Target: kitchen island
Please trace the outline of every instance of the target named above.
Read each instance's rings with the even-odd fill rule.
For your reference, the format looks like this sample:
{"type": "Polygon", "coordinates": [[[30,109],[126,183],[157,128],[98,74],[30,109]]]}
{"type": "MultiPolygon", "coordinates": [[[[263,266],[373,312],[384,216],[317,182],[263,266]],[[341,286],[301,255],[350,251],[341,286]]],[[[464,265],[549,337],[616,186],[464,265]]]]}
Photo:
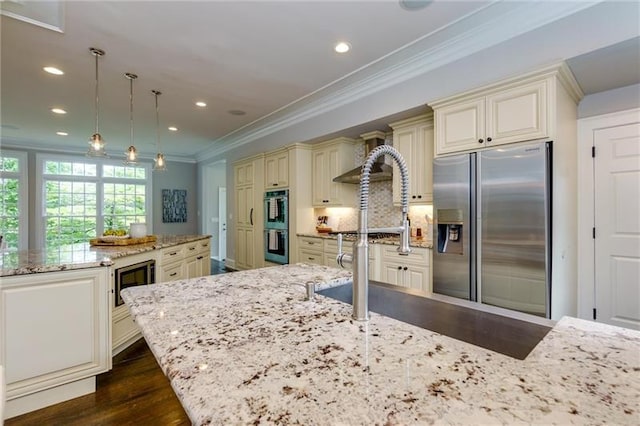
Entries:
{"type": "Polygon", "coordinates": [[[87,243],[62,246],[46,250],[4,251],[0,253],[0,365],[5,367],[6,393],[6,417],[11,417],[95,391],[95,376],[111,369],[112,355],[140,337],[138,328],[131,320],[126,307],[115,303],[118,269],[144,262],[157,263],[160,270],[156,277],[156,282],[179,270],[186,276],[209,275],[209,235],[165,235],[150,243],[121,246],[91,246],[87,243]]]}
{"type": "Polygon", "coordinates": [[[314,283],[317,289],[350,282],[350,273],[329,267],[297,264],[219,275],[123,291],[123,297],[156,358],[194,424],[298,423],[307,424],[440,424],[589,423],[637,424],[640,414],[640,333],[568,317],[561,319],[524,361],[515,359],[373,313],[368,324],[351,320],[351,306],[319,295],[312,301],[305,300],[307,282],[314,283]]]}

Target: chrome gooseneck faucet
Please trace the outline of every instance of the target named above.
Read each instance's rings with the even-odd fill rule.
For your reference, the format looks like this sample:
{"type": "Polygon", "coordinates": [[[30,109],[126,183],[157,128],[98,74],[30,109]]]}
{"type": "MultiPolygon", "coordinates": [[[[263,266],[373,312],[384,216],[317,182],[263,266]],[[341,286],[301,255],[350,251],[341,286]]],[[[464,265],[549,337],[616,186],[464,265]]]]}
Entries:
{"type": "Polygon", "coordinates": [[[369,248],[368,239],[368,232],[400,233],[400,244],[398,251],[401,256],[410,254],[409,239],[410,235],[408,217],[408,169],[405,161],[399,152],[390,145],[381,145],[371,151],[362,168],[360,183],[360,205],[358,231],[357,239],[353,246],[353,254],[342,253],[342,235],[338,234],[338,254],[336,259],[339,265],[343,268],[345,263],[353,265],[353,318],[359,321],[365,321],[369,320],[368,303],[369,272],[368,257],[369,248]],[[369,178],[372,166],[377,158],[385,154],[389,155],[397,162],[401,177],[401,195],[402,217],[401,225],[396,227],[368,229],[367,225],[369,194],[369,178]]]}

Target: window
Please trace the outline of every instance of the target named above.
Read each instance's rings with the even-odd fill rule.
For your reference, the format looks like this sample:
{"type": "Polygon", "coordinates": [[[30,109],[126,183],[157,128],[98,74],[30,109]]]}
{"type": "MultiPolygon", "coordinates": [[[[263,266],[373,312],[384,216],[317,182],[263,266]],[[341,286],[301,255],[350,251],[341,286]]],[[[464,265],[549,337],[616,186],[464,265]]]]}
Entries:
{"type": "Polygon", "coordinates": [[[27,154],[23,152],[3,150],[0,153],[0,235],[8,248],[27,249],[28,243],[28,206],[27,191],[28,187],[27,176],[27,154]]]}
{"type": "Polygon", "coordinates": [[[80,159],[58,156],[37,155],[38,170],[42,172],[42,204],[41,235],[40,240],[45,248],[53,248],[70,244],[86,242],[109,229],[128,229],[131,222],[148,222],[150,183],[150,169],[149,165],[125,166],[106,160],[80,159]]]}

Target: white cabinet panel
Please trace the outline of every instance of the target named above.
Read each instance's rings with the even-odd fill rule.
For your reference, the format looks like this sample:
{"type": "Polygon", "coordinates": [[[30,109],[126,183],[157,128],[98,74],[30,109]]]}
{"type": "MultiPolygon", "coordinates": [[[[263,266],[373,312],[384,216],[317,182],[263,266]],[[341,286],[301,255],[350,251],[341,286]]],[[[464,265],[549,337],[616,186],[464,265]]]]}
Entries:
{"type": "Polygon", "coordinates": [[[108,282],[108,268],[93,268],[89,269],[28,275],[3,278],[0,294],[1,313],[0,318],[0,362],[6,369],[7,396],[9,400],[54,386],[94,376],[109,369],[111,365],[110,324],[112,299],[108,282]]]}

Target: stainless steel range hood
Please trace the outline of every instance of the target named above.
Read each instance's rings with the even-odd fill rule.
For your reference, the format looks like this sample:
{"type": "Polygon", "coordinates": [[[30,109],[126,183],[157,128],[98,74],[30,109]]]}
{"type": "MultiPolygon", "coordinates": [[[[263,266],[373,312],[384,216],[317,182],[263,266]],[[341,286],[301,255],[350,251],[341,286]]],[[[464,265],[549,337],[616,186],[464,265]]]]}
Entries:
{"type": "MultiPolygon", "coordinates": [[[[386,156],[381,156],[376,161],[371,169],[370,178],[370,182],[385,181],[392,180],[392,173],[393,167],[384,162],[386,156]]],[[[365,158],[368,157],[369,153],[378,146],[385,144],[385,133],[380,131],[375,131],[360,135],[365,141],[366,146],[365,153],[365,158]]],[[[334,178],[333,181],[340,183],[359,184],[360,182],[361,170],[362,166],[359,166],[334,178]]]]}

